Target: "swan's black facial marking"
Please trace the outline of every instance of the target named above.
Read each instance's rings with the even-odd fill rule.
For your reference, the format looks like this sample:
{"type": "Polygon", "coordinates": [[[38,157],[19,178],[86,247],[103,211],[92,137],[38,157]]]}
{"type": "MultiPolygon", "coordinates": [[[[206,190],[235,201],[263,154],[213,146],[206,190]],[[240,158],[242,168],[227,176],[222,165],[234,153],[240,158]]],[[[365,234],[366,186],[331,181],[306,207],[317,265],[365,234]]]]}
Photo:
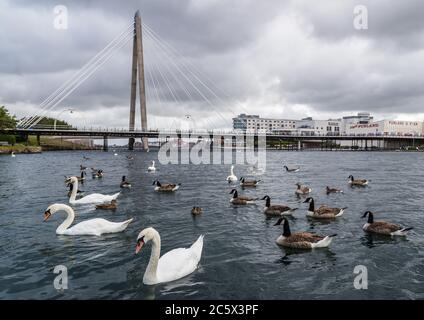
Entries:
{"type": "Polygon", "coordinates": [[[45,211],[44,216],[44,220],[43,220],[44,222],[48,220],[50,218],[51,214],[51,213],[50,209],[49,209],[45,211]]]}
{"type": "Polygon", "coordinates": [[[135,253],[136,254],[141,250],[145,243],[144,241],[144,237],[146,236],[142,235],[144,236],[140,237],[137,241],[135,253]]]}

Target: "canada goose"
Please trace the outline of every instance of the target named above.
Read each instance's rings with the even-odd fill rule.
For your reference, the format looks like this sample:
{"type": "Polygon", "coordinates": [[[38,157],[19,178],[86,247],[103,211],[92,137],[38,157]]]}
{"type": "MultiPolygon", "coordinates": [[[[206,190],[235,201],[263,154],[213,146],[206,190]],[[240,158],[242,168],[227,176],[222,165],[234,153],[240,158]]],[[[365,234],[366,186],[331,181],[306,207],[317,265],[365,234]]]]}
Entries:
{"type": "Polygon", "coordinates": [[[238,180],[237,176],[234,173],[234,165],[231,165],[230,175],[225,179],[229,182],[229,183],[234,182],[238,180]]]}
{"type": "Polygon", "coordinates": [[[131,188],[131,183],[126,180],[126,176],[122,176],[122,179],[120,185],[121,188],[131,188]]]}
{"type": "Polygon", "coordinates": [[[181,184],[180,183],[176,184],[162,184],[157,180],[156,179],[153,183],[156,187],[155,186],[155,191],[168,192],[172,192],[178,190],[181,184]]]}
{"type": "Polygon", "coordinates": [[[96,205],[96,209],[109,210],[116,210],[117,208],[117,202],[116,200],[112,200],[109,204],[102,204],[96,205]]]}
{"type": "Polygon", "coordinates": [[[240,180],[240,185],[243,187],[256,187],[257,185],[261,180],[247,180],[243,177],[241,177],[240,180]]]}
{"type": "Polygon", "coordinates": [[[284,165],[283,167],[285,168],[287,172],[297,172],[301,169],[298,167],[296,167],[290,168],[284,165]]]}
{"type": "Polygon", "coordinates": [[[271,205],[270,196],[266,195],[260,200],[266,200],[266,204],[264,210],[263,209],[264,214],[271,216],[273,216],[292,215],[292,213],[298,208],[291,208],[287,206],[283,205],[271,205]]]}
{"type": "Polygon", "coordinates": [[[95,179],[98,178],[102,178],[103,176],[103,170],[97,170],[97,171],[92,173],[92,177],[95,179]]]}
{"type": "Polygon", "coordinates": [[[328,185],[326,188],[326,192],[327,194],[334,193],[343,193],[343,190],[336,188],[330,188],[328,185]]]}
{"type": "Polygon", "coordinates": [[[231,203],[235,205],[241,205],[254,204],[257,199],[258,201],[258,198],[254,198],[245,196],[240,196],[239,197],[238,192],[236,189],[232,189],[229,194],[233,194],[233,196],[230,200],[231,203]]]}
{"type": "Polygon", "coordinates": [[[191,214],[195,216],[195,215],[199,215],[203,213],[203,211],[201,207],[192,206],[194,207],[191,210],[191,214]]]}
{"type": "Polygon", "coordinates": [[[406,236],[407,232],[408,231],[413,229],[413,227],[407,227],[405,228],[395,224],[383,221],[374,221],[374,217],[372,212],[366,211],[362,217],[365,218],[368,214],[368,219],[367,223],[363,225],[363,230],[367,232],[385,235],[398,236],[406,236]]]}
{"type": "Polygon", "coordinates": [[[280,218],[274,226],[280,225],[283,221],[283,233],[277,238],[276,243],[284,247],[299,249],[307,249],[328,247],[332,241],[332,238],[336,236],[335,234],[329,236],[325,236],[307,232],[298,232],[293,234],[291,233],[288,221],[286,218],[280,218]]]}
{"type": "Polygon", "coordinates": [[[351,175],[347,178],[350,179],[349,182],[351,185],[352,186],[364,186],[368,185],[368,180],[364,179],[353,179],[355,178],[351,175]]]}
{"type": "Polygon", "coordinates": [[[305,195],[311,192],[312,190],[311,188],[300,184],[301,183],[296,183],[297,188],[295,192],[296,194],[301,195],[305,195]]]}
{"type": "Polygon", "coordinates": [[[315,209],[314,200],[311,196],[304,201],[304,203],[309,203],[309,210],[308,208],[307,216],[315,218],[324,219],[329,219],[338,217],[342,215],[347,207],[341,208],[335,208],[329,207],[325,205],[321,205],[319,208],[315,209]]]}

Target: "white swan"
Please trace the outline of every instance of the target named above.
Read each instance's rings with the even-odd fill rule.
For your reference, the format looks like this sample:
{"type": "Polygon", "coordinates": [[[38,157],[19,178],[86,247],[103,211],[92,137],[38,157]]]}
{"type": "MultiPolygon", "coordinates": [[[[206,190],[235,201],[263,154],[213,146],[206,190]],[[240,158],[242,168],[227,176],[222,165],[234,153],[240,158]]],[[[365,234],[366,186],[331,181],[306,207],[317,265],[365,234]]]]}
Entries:
{"type": "Polygon", "coordinates": [[[225,179],[229,182],[234,182],[238,181],[237,175],[236,177],[234,174],[234,165],[231,165],[231,174],[225,179]]]}
{"type": "Polygon", "coordinates": [[[148,241],[152,240],[152,249],[150,259],[143,278],[143,283],[149,285],[160,283],[173,281],[184,277],[195,271],[200,261],[203,247],[203,240],[204,236],[200,235],[198,239],[194,242],[190,248],[180,248],[174,249],[168,252],[161,257],[160,256],[161,242],[159,233],[155,229],[150,227],[143,230],[138,234],[135,254],[137,254],[148,241]]]}
{"type": "Polygon", "coordinates": [[[76,199],[77,192],[78,188],[78,180],[76,177],[72,177],[67,181],[73,184],[73,187],[71,195],[69,201],[69,203],[74,204],[87,204],[91,203],[95,204],[107,202],[117,199],[120,193],[117,193],[113,195],[107,195],[99,194],[97,193],[88,195],[77,200],[76,199]]]}
{"type": "Polygon", "coordinates": [[[15,153],[12,151],[11,156],[12,157],[16,157],[15,153]]]}
{"type": "Polygon", "coordinates": [[[150,165],[147,170],[150,172],[155,172],[156,170],[155,166],[155,162],[154,159],[151,163],[151,167],[150,165]]]}
{"type": "Polygon", "coordinates": [[[61,235],[92,235],[99,236],[106,233],[115,233],[119,232],[124,231],[127,227],[133,220],[132,218],[123,222],[111,222],[107,220],[98,218],[83,221],[69,228],[74,220],[75,216],[75,213],[73,209],[67,205],[63,204],[53,204],[48,207],[44,214],[44,222],[48,220],[50,216],[59,211],[64,211],[67,213],[67,217],[63,223],[56,229],[56,234],[61,235]]]}

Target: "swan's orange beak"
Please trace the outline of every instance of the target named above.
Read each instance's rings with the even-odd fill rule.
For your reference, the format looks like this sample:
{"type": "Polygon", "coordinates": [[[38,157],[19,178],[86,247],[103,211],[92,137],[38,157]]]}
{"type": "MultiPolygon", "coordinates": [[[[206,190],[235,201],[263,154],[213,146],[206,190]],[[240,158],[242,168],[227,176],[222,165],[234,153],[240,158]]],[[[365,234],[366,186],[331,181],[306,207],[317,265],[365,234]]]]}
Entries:
{"type": "Polygon", "coordinates": [[[45,222],[50,218],[51,214],[50,210],[47,210],[44,214],[44,220],[43,221],[45,222]]]}
{"type": "Polygon", "coordinates": [[[137,242],[136,248],[135,250],[135,254],[138,254],[140,250],[141,250],[144,245],[144,243],[143,239],[139,239],[137,242]]]}

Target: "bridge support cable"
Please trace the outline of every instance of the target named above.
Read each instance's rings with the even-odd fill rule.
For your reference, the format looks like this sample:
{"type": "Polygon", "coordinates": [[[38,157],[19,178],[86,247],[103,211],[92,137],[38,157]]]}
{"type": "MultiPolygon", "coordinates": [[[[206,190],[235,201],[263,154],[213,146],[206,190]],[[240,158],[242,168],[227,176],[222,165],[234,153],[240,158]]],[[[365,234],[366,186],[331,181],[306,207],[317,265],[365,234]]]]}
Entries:
{"type": "Polygon", "coordinates": [[[24,121],[19,124],[20,127],[27,127],[29,128],[37,124],[45,115],[45,114],[51,110],[59,103],[66,97],[97,70],[102,65],[118,50],[124,45],[125,45],[133,31],[132,32],[131,26],[129,26],[115,38],[104,48],[92,58],[76,73],[53,93],[40,104],[41,110],[38,114],[24,121]]]}
{"type": "Polygon", "coordinates": [[[29,129],[30,128],[36,125],[45,117],[47,113],[51,111],[74,91],[101,67],[113,56],[113,54],[125,45],[126,45],[131,38],[129,35],[127,38],[123,38],[122,42],[117,43],[115,47],[113,47],[112,51],[108,52],[108,54],[102,57],[94,64],[92,68],[88,69],[78,80],[79,81],[75,83],[62,95],[50,106],[48,110],[45,110],[43,114],[40,115],[36,121],[29,125],[29,129]]]}
{"type": "MultiPolygon", "coordinates": [[[[116,37],[112,41],[93,57],[77,72],[74,75],[58,88],[44,100],[43,100],[39,106],[42,109],[46,108],[51,101],[64,90],[87,68],[94,62],[106,51],[122,36],[130,30],[131,26],[130,24],[127,28],[116,37]]],[[[18,124],[19,128],[24,126],[37,116],[33,116],[23,120],[18,124]]]]}
{"type": "MultiPolygon", "coordinates": [[[[184,68],[204,87],[222,103],[227,104],[215,91],[220,91],[225,97],[230,98],[229,94],[223,90],[217,87],[211,79],[205,74],[201,72],[197,69],[195,65],[182,55],[174,48],[170,45],[164,40],[152,29],[147,25],[143,25],[144,29],[149,32],[150,36],[156,40],[160,44],[164,51],[166,51],[172,56],[182,61],[181,65],[184,68]],[[209,82],[208,86],[205,82],[209,82]],[[211,88],[213,86],[215,90],[211,88]],[[205,79],[206,81],[201,80],[205,79]]],[[[247,113],[249,113],[240,101],[236,100],[236,104],[243,110],[247,113]]]]}
{"type": "MultiPolygon", "coordinates": [[[[191,93],[190,86],[185,86],[182,79],[175,74],[180,72],[176,68],[174,73],[173,68],[175,63],[174,61],[170,61],[169,56],[165,55],[161,49],[153,39],[145,32],[147,42],[150,46],[152,50],[156,51],[154,56],[165,66],[160,65],[155,61],[157,60],[152,58],[151,64],[153,71],[163,80],[160,83],[164,84],[168,89],[172,97],[176,103],[181,104],[183,99],[178,93],[178,91],[174,86],[170,80],[171,79],[178,85],[177,87],[181,88],[186,97],[191,101],[195,100],[194,94],[191,93]]],[[[159,80],[157,85],[159,88],[159,80]]],[[[149,55],[146,58],[148,61],[149,55]]],[[[176,122],[174,120],[173,124],[176,122]]],[[[208,118],[202,119],[204,120],[208,118]]]]}
{"type": "MultiPolygon", "coordinates": [[[[209,105],[218,115],[225,123],[229,121],[228,118],[224,117],[220,111],[216,107],[209,97],[205,94],[196,82],[196,80],[190,79],[189,75],[182,70],[180,66],[177,65],[175,61],[175,57],[170,56],[169,52],[159,43],[155,37],[153,37],[149,30],[146,30],[145,34],[147,34],[159,50],[158,50],[166,59],[169,63],[169,65],[173,66],[175,69],[187,82],[197,93],[201,98],[209,104],[209,105]]],[[[173,77],[177,79],[177,83],[181,83],[172,71],[173,77]]],[[[197,78],[197,82],[201,82],[201,80],[197,78]]],[[[169,68],[168,65],[167,63],[167,68],[169,68]]]]}

